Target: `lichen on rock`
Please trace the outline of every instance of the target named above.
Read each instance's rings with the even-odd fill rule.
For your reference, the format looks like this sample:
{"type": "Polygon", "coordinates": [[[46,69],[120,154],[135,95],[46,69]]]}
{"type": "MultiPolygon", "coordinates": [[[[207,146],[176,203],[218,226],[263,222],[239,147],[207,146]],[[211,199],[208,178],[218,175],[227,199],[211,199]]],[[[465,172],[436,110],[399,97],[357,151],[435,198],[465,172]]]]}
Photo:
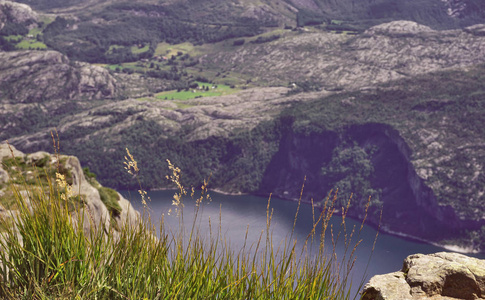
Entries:
{"type": "Polygon", "coordinates": [[[421,254],[410,255],[404,261],[402,271],[381,275],[375,275],[365,286],[363,292],[363,300],[369,300],[373,299],[386,300],[445,299],[485,299],[485,260],[469,257],[462,254],[445,252],[441,252],[427,255],[421,254]]]}

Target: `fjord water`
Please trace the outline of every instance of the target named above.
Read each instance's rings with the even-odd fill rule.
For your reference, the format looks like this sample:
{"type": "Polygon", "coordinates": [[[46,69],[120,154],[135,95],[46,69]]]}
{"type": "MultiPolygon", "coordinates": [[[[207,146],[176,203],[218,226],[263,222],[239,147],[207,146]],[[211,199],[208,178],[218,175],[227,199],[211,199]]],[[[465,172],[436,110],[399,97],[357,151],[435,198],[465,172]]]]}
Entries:
{"type": "MultiPolygon", "coordinates": [[[[209,217],[213,234],[221,227],[223,237],[231,243],[232,249],[236,252],[243,247],[247,230],[247,244],[257,243],[261,233],[266,227],[268,198],[249,195],[226,195],[210,192],[212,201],[208,202],[205,198],[198,212],[197,223],[201,232],[209,232],[209,217]]],[[[397,271],[401,269],[403,260],[408,255],[418,253],[428,254],[447,250],[439,247],[393,236],[380,232],[372,252],[376,234],[376,230],[370,226],[364,225],[359,237],[354,237],[348,253],[358,240],[362,240],[355,253],[356,259],[352,274],[352,295],[356,294],[362,279],[366,282],[374,275],[397,271]]],[[[291,234],[295,215],[298,206],[297,202],[272,198],[270,202],[270,210],[273,214],[271,227],[275,248],[291,234]]],[[[176,232],[180,225],[179,219],[176,215],[172,201],[174,191],[155,191],[148,194],[151,200],[148,204],[152,221],[158,230],[162,213],[165,229],[176,232]],[[173,213],[168,214],[171,208],[173,213]]],[[[297,245],[301,248],[312,227],[313,219],[312,209],[310,205],[301,203],[293,237],[297,239],[297,245]]],[[[183,222],[187,231],[192,227],[194,216],[195,201],[187,196],[184,202],[183,222]]],[[[143,206],[137,193],[126,191],[122,193],[138,211],[143,212],[143,206]]],[[[361,226],[361,222],[346,217],[346,227],[349,234],[355,224],[357,232],[361,226]]],[[[332,220],[334,231],[340,227],[341,217],[337,212],[332,220]]],[[[342,243],[338,243],[336,249],[337,257],[341,258],[344,254],[345,248],[342,243]]],[[[326,239],[327,253],[331,253],[332,241],[328,230],[326,239]]],[[[315,209],[315,218],[318,218],[319,210],[315,209]]],[[[483,259],[485,255],[473,255],[483,259]]],[[[343,236],[339,239],[343,241],[343,236]]]]}

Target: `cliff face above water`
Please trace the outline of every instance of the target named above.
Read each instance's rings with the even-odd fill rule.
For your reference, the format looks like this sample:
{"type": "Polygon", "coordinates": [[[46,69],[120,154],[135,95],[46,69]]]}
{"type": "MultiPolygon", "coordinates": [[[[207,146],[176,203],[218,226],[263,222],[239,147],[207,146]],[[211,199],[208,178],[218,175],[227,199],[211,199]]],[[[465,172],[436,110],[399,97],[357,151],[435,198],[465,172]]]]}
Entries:
{"type": "Polygon", "coordinates": [[[314,133],[308,135],[291,132],[283,136],[279,143],[279,148],[266,169],[262,182],[260,192],[285,198],[298,199],[302,185],[306,186],[303,201],[310,201],[311,197],[316,204],[325,197],[330,190],[338,188],[340,192],[341,206],[345,206],[351,190],[353,194],[349,215],[362,218],[369,196],[372,196],[368,219],[375,224],[381,223],[383,230],[429,240],[437,240],[446,239],[452,233],[458,235],[464,228],[479,228],[485,224],[478,214],[476,219],[462,218],[452,206],[440,203],[431,189],[426,185],[426,181],[418,175],[412,164],[412,151],[397,130],[385,124],[365,124],[363,125],[353,125],[343,130],[314,133]]]}

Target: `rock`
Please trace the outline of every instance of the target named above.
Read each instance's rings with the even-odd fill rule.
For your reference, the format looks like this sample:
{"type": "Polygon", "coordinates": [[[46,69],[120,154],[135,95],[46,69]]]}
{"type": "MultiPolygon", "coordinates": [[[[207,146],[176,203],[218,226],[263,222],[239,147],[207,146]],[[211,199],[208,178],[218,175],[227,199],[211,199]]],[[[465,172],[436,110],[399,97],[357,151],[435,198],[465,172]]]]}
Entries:
{"type": "Polygon", "coordinates": [[[84,215],[83,222],[84,231],[88,233],[93,222],[95,226],[102,226],[107,229],[110,227],[110,215],[108,210],[101,200],[98,190],[87,181],[85,177],[79,161],[77,157],[69,156],[66,162],[66,166],[71,172],[73,180],[72,189],[76,194],[84,195],[87,201],[86,202],[87,210],[83,210],[84,215]]]}
{"type": "Polygon", "coordinates": [[[241,17],[252,19],[256,22],[260,22],[275,23],[277,24],[279,15],[272,11],[272,10],[270,6],[263,4],[264,5],[259,4],[261,5],[249,5],[249,6],[241,15],[241,17]]]}
{"type": "Polygon", "coordinates": [[[485,299],[484,278],[485,280],[485,260],[468,257],[462,254],[454,253],[442,252],[428,255],[420,254],[409,255],[404,261],[403,267],[401,271],[396,272],[383,275],[376,275],[366,284],[362,293],[364,300],[378,299],[381,300],[393,300],[400,299],[404,300],[433,299],[485,299]]]}
{"type": "Polygon", "coordinates": [[[123,228],[121,227],[128,223],[128,226],[135,226],[140,217],[139,212],[134,209],[130,202],[126,199],[120,194],[118,192],[119,198],[120,196],[119,204],[122,210],[122,211],[119,217],[116,217],[117,224],[118,228],[123,228]]]}
{"type": "Polygon", "coordinates": [[[38,16],[36,12],[31,9],[29,5],[8,1],[0,1],[0,29],[2,29],[5,23],[5,22],[9,21],[17,24],[37,22],[38,16]]]}
{"type": "MultiPolygon", "coordinates": [[[[7,182],[9,178],[8,173],[0,167],[0,184],[7,182]]],[[[0,195],[1,197],[1,192],[0,195]]]]}
{"type": "Polygon", "coordinates": [[[98,66],[70,61],[66,56],[56,51],[13,51],[11,52],[0,52],[0,97],[4,101],[10,101],[14,103],[31,103],[64,99],[108,99],[114,97],[117,91],[117,84],[116,79],[112,77],[106,69],[98,66]]]}
{"type": "Polygon", "coordinates": [[[468,27],[465,28],[464,31],[472,34],[478,36],[485,36],[485,24],[478,24],[468,27]]]}
{"type": "Polygon", "coordinates": [[[395,272],[390,274],[382,275],[377,275],[371,278],[370,282],[365,286],[366,295],[371,295],[377,299],[383,299],[404,300],[410,299],[409,296],[411,292],[410,286],[406,284],[405,276],[403,272],[395,272]],[[376,295],[380,295],[380,298],[377,296],[376,295]]]}
{"type": "Polygon", "coordinates": [[[273,83],[287,84],[296,80],[320,82],[323,88],[330,89],[337,87],[347,90],[366,88],[381,83],[434,71],[470,66],[485,63],[485,38],[481,24],[462,30],[434,30],[427,26],[410,21],[394,21],[371,27],[362,34],[354,35],[334,34],[327,32],[313,32],[291,36],[268,43],[244,46],[237,49],[223,50],[202,56],[200,61],[203,68],[211,68],[211,65],[225,66],[226,70],[244,74],[256,81],[265,81],[273,83]]]}
{"type": "MultiPolygon", "coordinates": [[[[15,157],[19,157],[23,155],[23,153],[15,148],[14,146],[6,144],[7,143],[1,143],[0,146],[0,163],[4,158],[8,157],[12,157],[12,155],[15,157]]],[[[1,164],[0,166],[1,168],[1,164]]]]}
{"type": "MultiPolygon", "coordinates": [[[[81,210],[81,215],[78,215],[73,211],[73,218],[76,223],[82,220],[82,227],[87,234],[90,231],[92,226],[100,226],[104,228],[106,233],[110,232],[111,222],[111,218],[110,213],[102,201],[97,188],[90,184],[86,179],[80,163],[77,157],[60,155],[58,157],[42,151],[27,155],[17,150],[12,146],[9,147],[5,142],[0,145],[0,160],[4,157],[11,154],[11,149],[16,157],[27,157],[26,163],[38,161],[48,155],[50,163],[56,163],[58,158],[64,162],[64,168],[68,169],[72,178],[72,183],[71,187],[74,195],[81,195],[85,201],[85,209],[81,210]]],[[[127,223],[131,226],[136,224],[139,220],[139,214],[131,205],[131,203],[120,195],[119,204],[122,209],[121,215],[113,217],[119,229],[127,223]]],[[[26,201],[30,199],[30,192],[23,190],[18,191],[26,201]]],[[[0,216],[12,215],[11,211],[6,210],[2,207],[4,211],[0,211],[0,216]]],[[[32,212],[34,212],[29,201],[27,203],[32,212]]],[[[6,171],[0,168],[0,176],[6,171]]],[[[117,236],[117,231],[113,233],[117,236]]],[[[16,215],[14,211],[13,215],[16,215]]]]}
{"type": "Polygon", "coordinates": [[[450,253],[443,252],[435,254],[435,255],[446,260],[453,261],[460,263],[467,267],[474,275],[483,298],[485,295],[485,265],[484,261],[479,259],[468,257],[467,256],[455,253],[450,253]]]}
{"type": "Polygon", "coordinates": [[[409,21],[394,21],[392,22],[382,24],[372,27],[364,32],[364,34],[369,35],[384,35],[396,37],[411,36],[428,32],[434,32],[430,27],[419,24],[415,22],[409,21]]]}

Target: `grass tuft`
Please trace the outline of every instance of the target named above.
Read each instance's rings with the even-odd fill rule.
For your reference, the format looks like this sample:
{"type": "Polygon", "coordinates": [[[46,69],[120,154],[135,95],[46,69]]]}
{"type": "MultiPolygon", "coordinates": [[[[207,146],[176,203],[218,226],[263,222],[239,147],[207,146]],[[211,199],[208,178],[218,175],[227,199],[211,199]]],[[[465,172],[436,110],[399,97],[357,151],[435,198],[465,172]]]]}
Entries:
{"type": "MultiPolygon", "coordinates": [[[[354,251],[359,242],[355,242],[358,232],[356,228],[340,232],[329,225],[329,221],[335,211],[336,195],[328,196],[321,213],[313,217],[314,225],[302,250],[296,249],[296,243],[291,234],[282,244],[274,245],[272,237],[272,211],[267,208],[267,225],[262,231],[258,243],[235,250],[231,248],[223,236],[222,229],[211,231],[208,238],[199,231],[196,220],[188,231],[182,225],[178,232],[168,232],[161,221],[159,237],[146,211],[135,225],[126,224],[117,229],[91,225],[91,231],[80,230],[78,224],[84,224],[84,206],[68,207],[68,184],[62,176],[58,176],[57,181],[64,181],[65,189],[55,189],[56,181],[52,179],[47,187],[33,188],[29,185],[10,184],[17,211],[11,213],[14,227],[3,222],[0,234],[0,293],[1,299],[352,299],[350,292],[350,274],[355,260],[354,251]],[[327,254],[328,248],[325,244],[325,234],[332,234],[333,250],[339,241],[344,242],[348,250],[343,257],[337,258],[335,251],[327,254]],[[312,244],[317,245],[318,253],[312,253],[312,244]],[[322,234],[316,234],[317,228],[321,229],[322,234]],[[20,189],[27,191],[28,197],[20,189]]],[[[180,183],[181,170],[168,162],[172,174],[169,178],[177,188],[174,198],[174,203],[179,211],[179,217],[183,218],[184,201],[195,201],[199,204],[211,198],[207,193],[208,180],[204,182],[200,197],[195,195],[197,191],[183,187],[180,183]]],[[[139,173],[136,161],[127,150],[126,169],[132,176],[139,173]]],[[[100,193],[106,193],[108,199],[114,200],[116,191],[100,187],[100,193]]],[[[139,191],[145,201],[146,193],[141,187],[139,191]]],[[[342,218],[342,228],[345,228],[345,212],[342,218]]]]}

